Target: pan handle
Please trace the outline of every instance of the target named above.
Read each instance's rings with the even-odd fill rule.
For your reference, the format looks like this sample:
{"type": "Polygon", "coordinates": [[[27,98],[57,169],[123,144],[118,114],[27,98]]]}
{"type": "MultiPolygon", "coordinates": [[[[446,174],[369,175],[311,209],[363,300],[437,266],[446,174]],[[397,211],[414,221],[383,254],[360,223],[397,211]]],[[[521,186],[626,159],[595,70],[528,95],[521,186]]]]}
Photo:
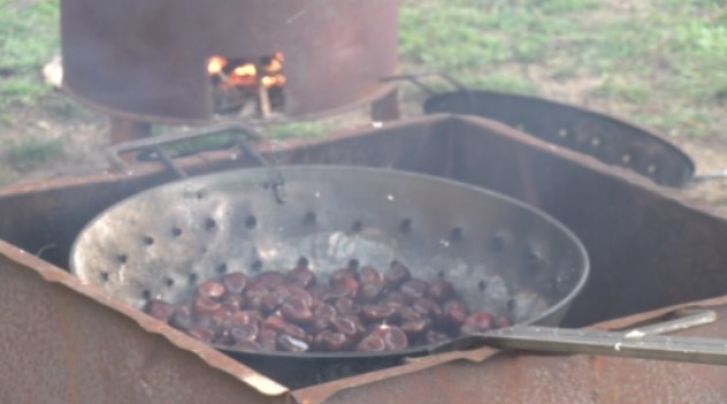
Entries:
{"type": "Polygon", "coordinates": [[[723,180],[727,179],[727,169],[723,169],[723,170],[696,175],[692,178],[692,182],[697,183],[718,180],[723,180]]]}
{"type": "MultiPolygon", "coordinates": [[[[496,348],[565,354],[588,354],[697,363],[721,365],[727,365],[727,339],[688,337],[673,337],[653,334],[676,329],[683,329],[685,325],[675,326],[657,325],[633,330],[627,333],[619,332],[532,326],[515,326],[460,338],[439,345],[432,350],[438,352],[454,349],[469,349],[484,346],[488,346],[496,348]]],[[[694,314],[703,318],[691,317],[691,325],[702,324],[707,321],[714,321],[714,312],[694,314]]]]}
{"type": "Polygon", "coordinates": [[[429,77],[438,77],[453,87],[456,91],[463,92],[469,91],[467,87],[464,84],[448,74],[443,72],[423,72],[425,73],[407,74],[403,74],[387,76],[381,78],[380,81],[384,82],[399,81],[408,81],[420,89],[430,97],[439,94],[432,87],[424,83],[421,79],[429,77]]]}
{"type": "Polygon", "coordinates": [[[107,148],[105,152],[108,162],[116,169],[126,172],[130,170],[129,165],[121,156],[128,153],[137,153],[147,151],[153,151],[167,168],[181,178],[185,178],[189,175],[175,163],[162,146],[174,144],[207,137],[222,133],[228,132],[235,136],[235,145],[244,153],[252,157],[255,162],[262,166],[270,166],[268,161],[248,145],[249,140],[259,141],[264,138],[254,128],[239,122],[230,122],[208,127],[196,129],[186,132],[169,134],[118,144],[107,148]]]}
{"type": "Polygon", "coordinates": [[[129,171],[129,166],[120,156],[126,153],[149,151],[153,151],[165,166],[179,178],[185,178],[189,175],[174,162],[172,158],[162,147],[163,146],[206,137],[221,133],[229,132],[235,136],[235,145],[245,154],[251,157],[259,165],[270,169],[270,179],[263,185],[271,190],[276,202],[280,204],[285,203],[285,181],[279,170],[265,158],[248,145],[250,140],[259,141],[265,138],[257,130],[250,126],[239,122],[228,122],[209,127],[202,128],[186,132],[165,135],[118,144],[106,149],[106,157],[112,167],[125,172],[129,171]]]}

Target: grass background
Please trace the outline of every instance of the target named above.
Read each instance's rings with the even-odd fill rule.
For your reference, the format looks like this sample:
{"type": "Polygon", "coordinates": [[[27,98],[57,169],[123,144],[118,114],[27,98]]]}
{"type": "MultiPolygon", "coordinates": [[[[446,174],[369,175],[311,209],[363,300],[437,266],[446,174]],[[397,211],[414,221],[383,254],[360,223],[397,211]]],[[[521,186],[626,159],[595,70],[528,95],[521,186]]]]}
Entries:
{"type": "MultiPolygon", "coordinates": [[[[472,87],[541,95],[608,112],[674,137],[720,138],[727,135],[727,0],[401,0],[400,51],[404,71],[446,71],[472,87]]],[[[41,69],[59,49],[59,6],[56,0],[0,0],[0,158],[19,172],[31,170],[39,164],[51,164],[63,154],[64,144],[57,139],[3,138],[3,132],[22,130],[19,117],[42,113],[62,122],[88,118],[91,114],[75,104],[61,93],[51,91],[42,80],[41,69]]],[[[270,133],[277,138],[325,133],[327,125],[309,122],[273,128],[270,133]]]]}
{"type": "Polygon", "coordinates": [[[453,72],[469,85],[530,94],[539,94],[587,105],[593,105],[673,136],[716,136],[724,133],[724,116],[727,109],[727,0],[643,0],[639,1],[591,0],[450,0],[446,1],[404,0],[401,21],[401,54],[410,66],[421,66],[453,72]]]}

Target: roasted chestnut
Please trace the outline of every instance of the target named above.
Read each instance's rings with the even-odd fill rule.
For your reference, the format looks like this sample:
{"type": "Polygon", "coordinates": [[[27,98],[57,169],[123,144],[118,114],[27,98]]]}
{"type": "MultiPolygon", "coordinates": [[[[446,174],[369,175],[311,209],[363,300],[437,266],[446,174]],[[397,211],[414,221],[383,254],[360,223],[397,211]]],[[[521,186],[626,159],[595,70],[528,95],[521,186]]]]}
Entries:
{"type": "Polygon", "coordinates": [[[212,300],[220,300],[225,293],[225,286],[220,282],[212,280],[208,280],[199,285],[197,289],[197,294],[199,297],[206,298],[212,300]]]}
{"type": "Polygon", "coordinates": [[[370,266],[363,266],[359,271],[359,279],[362,284],[379,284],[383,285],[384,281],[384,277],[374,268],[370,266]]]}
{"type": "Polygon", "coordinates": [[[505,328],[510,326],[510,321],[508,317],[504,315],[501,315],[496,318],[495,323],[495,328],[505,328]]]}
{"type": "Polygon", "coordinates": [[[245,310],[241,311],[235,312],[230,315],[229,322],[232,325],[248,325],[252,324],[257,325],[262,321],[262,316],[258,311],[254,310],[245,310]]]}
{"type": "Polygon", "coordinates": [[[404,331],[410,339],[416,338],[424,334],[431,326],[431,320],[424,318],[417,320],[411,320],[403,322],[400,327],[402,331],[404,331]]]}
{"type": "Polygon", "coordinates": [[[145,310],[149,315],[155,318],[164,322],[169,321],[175,310],[174,306],[162,301],[158,300],[151,300],[146,304],[145,310]]]}
{"type": "Polygon", "coordinates": [[[360,299],[367,302],[375,302],[379,297],[383,291],[385,287],[381,284],[373,283],[362,283],[360,287],[359,294],[360,299]]]}
{"type": "Polygon", "coordinates": [[[426,295],[430,298],[440,303],[444,303],[444,302],[452,297],[454,293],[454,289],[453,285],[449,282],[441,279],[439,279],[429,283],[428,287],[426,291],[426,295]]]}
{"type": "Polygon", "coordinates": [[[435,320],[439,320],[442,315],[442,309],[434,300],[426,298],[421,298],[414,301],[412,308],[426,316],[430,317],[435,320]]]}
{"type": "Polygon", "coordinates": [[[339,351],[345,348],[349,341],[349,340],[345,334],[338,332],[334,332],[329,330],[325,330],[318,334],[315,338],[315,346],[321,350],[330,351],[339,351]]]}
{"type": "Polygon", "coordinates": [[[244,295],[244,303],[248,308],[255,309],[259,309],[261,305],[263,298],[271,293],[270,289],[266,287],[259,284],[252,284],[245,290],[244,295]]]}
{"type": "Polygon", "coordinates": [[[299,267],[294,269],[288,273],[288,277],[292,283],[301,287],[306,288],[316,284],[316,274],[306,267],[299,267]]]}
{"type": "Polygon", "coordinates": [[[282,332],[285,328],[288,323],[278,314],[274,314],[267,317],[262,321],[261,328],[264,329],[269,329],[273,330],[277,332],[282,332]]]}
{"type": "Polygon", "coordinates": [[[470,334],[487,331],[491,329],[493,324],[492,320],[492,316],[488,313],[484,312],[474,312],[467,317],[462,326],[460,330],[462,334],[470,334]]]}
{"type": "Polygon", "coordinates": [[[178,308],[172,315],[169,320],[169,324],[178,329],[183,330],[188,330],[192,327],[194,323],[194,319],[192,313],[191,307],[189,305],[185,305],[178,308]]]}
{"type": "Polygon", "coordinates": [[[229,331],[229,335],[233,338],[236,343],[246,340],[253,341],[257,338],[259,329],[256,324],[249,324],[245,325],[238,325],[231,327],[229,331]]]}
{"type": "Polygon", "coordinates": [[[326,294],[330,292],[330,290],[327,286],[318,284],[316,284],[306,289],[315,301],[325,301],[324,297],[326,294]]]}
{"type": "Polygon", "coordinates": [[[423,280],[414,278],[409,280],[405,282],[401,285],[400,290],[404,295],[410,299],[418,299],[423,297],[429,285],[423,280]]]}
{"type": "Polygon", "coordinates": [[[194,314],[198,315],[203,314],[212,314],[221,308],[221,304],[207,297],[201,296],[194,300],[193,306],[193,310],[194,314]]]}
{"type": "Polygon", "coordinates": [[[362,307],[360,311],[360,315],[365,321],[372,322],[380,322],[392,319],[397,313],[397,309],[389,306],[383,305],[367,305],[362,307]]]}
{"type": "Polygon", "coordinates": [[[406,349],[409,345],[408,339],[406,333],[399,328],[394,326],[388,326],[386,327],[382,326],[382,330],[384,337],[384,341],[386,345],[387,350],[392,351],[406,349]]]}
{"type": "Polygon", "coordinates": [[[333,289],[336,291],[344,294],[344,296],[354,299],[357,297],[359,290],[360,286],[359,282],[355,279],[350,277],[343,277],[333,285],[333,289]]]}
{"type": "Polygon", "coordinates": [[[214,337],[214,333],[207,329],[199,327],[200,328],[196,327],[188,331],[188,334],[194,338],[203,342],[208,343],[212,342],[214,337]]]}
{"type": "Polygon", "coordinates": [[[278,333],[271,329],[261,329],[258,334],[257,342],[259,343],[261,350],[266,351],[273,351],[276,349],[277,341],[277,337],[278,333]]]}
{"type": "Polygon", "coordinates": [[[352,299],[345,297],[336,300],[333,305],[336,310],[338,314],[348,315],[351,314],[355,314],[356,308],[354,301],[352,299]]]}
{"type": "Polygon", "coordinates": [[[467,317],[467,312],[466,308],[463,303],[457,300],[451,300],[444,304],[442,318],[445,323],[451,326],[456,327],[460,327],[464,322],[467,317]]]}
{"type": "Polygon", "coordinates": [[[286,282],[286,277],[283,273],[276,271],[264,271],[257,276],[254,283],[257,285],[270,288],[287,283],[286,282]]]}
{"type": "Polygon", "coordinates": [[[312,307],[315,299],[313,297],[308,291],[300,287],[294,285],[290,285],[284,288],[277,288],[276,291],[287,299],[291,298],[295,298],[299,299],[308,307],[312,307]]]}
{"type": "Polygon", "coordinates": [[[410,279],[411,275],[409,269],[398,261],[393,261],[388,271],[384,276],[385,282],[388,287],[392,289],[399,287],[401,284],[410,279]]]}
{"type": "Polygon", "coordinates": [[[304,352],[309,350],[309,346],[308,343],[301,339],[296,338],[287,334],[283,334],[278,336],[277,340],[278,344],[277,345],[280,350],[291,352],[304,352]]]}
{"type": "Polygon", "coordinates": [[[358,347],[359,350],[370,351],[379,351],[383,350],[387,351],[391,351],[404,349],[408,347],[408,339],[405,333],[397,327],[385,325],[382,325],[375,328],[366,336],[362,340],[358,347]],[[383,341],[383,349],[380,346],[383,341]]]}
{"type": "Polygon", "coordinates": [[[225,309],[232,311],[240,310],[243,306],[244,300],[242,296],[237,294],[233,295],[229,295],[224,298],[222,305],[225,309]]]}
{"type": "Polygon", "coordinates": [[[284,297],[279,294],[274,292],[271,292],[261,298],[259,307],[260,311],[264,314],[269,314],[275,311],[282,305],[284,301],[284,297]]]}
{"type": "Polygon", "coordinates": [[[280,310],[282,316],[285,320],[296,323],[303,324],[310,323],[313,319],[313,313],[310,307],[303,298],[295,297],[288,297],[283,303],[280,310]]]}
{"type": "Polygon", "coordinates": [[[377,334],[369,334],[360,341],[356,348],[358,351],[369,352],[381,352],[386,351],[386,344],[382,336],[377,334]]]}
{"type": "Polygon", "coordinates": [[[417,310],[410,306],[403,306],[398,311],[398,317],[402,322],[409,321],[419,320],[427,318],[426,314],[422,313],[423,312],[417,310]]]}
{"type": "Polygon", "coordinates": [[[222,282],[228,294],[238,295],[242,293],[247,285],[248,281],[247,276],[242,273],[237,272],[227,274],[222,278],[222,282]]]}
{"type": "Polygon", "coordinates": [[[339,332],[347,336],[347,338],[352,339],[356,338],[360,334],[362,327],[359,323],[355,317],[347,316],[338,316],[332,323],[334,329],[339,332]]]}

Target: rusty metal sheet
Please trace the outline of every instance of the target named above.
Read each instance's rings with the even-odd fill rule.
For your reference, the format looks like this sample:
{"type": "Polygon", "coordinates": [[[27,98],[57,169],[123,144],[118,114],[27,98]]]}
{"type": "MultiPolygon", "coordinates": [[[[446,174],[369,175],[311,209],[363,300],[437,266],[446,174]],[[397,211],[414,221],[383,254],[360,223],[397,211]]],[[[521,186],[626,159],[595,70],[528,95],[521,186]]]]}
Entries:
{"type": "MultiPolygon", "coordinates": [[[[678,192],[655,186],[649,181],[626,171],[607,166],[589,157],[553,146],[497,123],[480,118],[441,115],[384,125],[383,129],[344,133],[329,139],[293,143],[282,149],[271,150],[270,144],[262,147],[268,157],[280,164],[345,164],[395,168],[447,177],[490,188],[540,207],[571,228],[583,240],[592,259],[593,277],[566,318],[566,324],[576,326],[678,303],[721,295],[727,282],[727,258],[721,247],[727,243],[727,221],[681,198],[678,192]]],[[[34,253],[49,245],[57,247],[43,250],[43,257],[65,267],[67,263],[68,245],[81,226],[113,201],[171,178],[149,164],[128,175],[111,174],[83,179],[64,179],[45,184],[32,184],[0,192],[0,210],[15,212],[0,218],[0,236],[34,253]]],[[[218,158],[197,156],[185,160],[197,173],[216,168],[249,164],[242,158],[232,161],[229,153],[218,152],[218,158]]]]}
{"type": "MultiPolygon", "coordinates": [[[[411,402],[429,403],[486,401],[494,403],[531,402],[543,403],[682,402],[721,403],[727,401],[727,387],[723,384],[727,375],[727,367],[646,360],[575,355],[569,356],[520,354],[516,355],[500,353],[487,348],[466,352],[455,352],[416,360],[409,364],[373,373],[340,380],[295,391],[294,397],[301,403],[326,402],[375,402],[388,403],[411,402]]],[[[593,328],[610,330],[623,329],[657,321],[666,315],[688,308],[708,308],[717,311],[718,322],[673,334],[675,335],[727,338],[727,296],[717,298],[674,306],[597,324],[593,328]]]]}
{"type": "Polygon", "coordinates": [[[286,115],[297,116],[339,110],[362,101],[370,101],[391,91],[393,86],[378,79],[398,72],[398,0],[340,0],[333,2],[321,2],[317,0],[248,0],[240,1],[152,0],[128,0],[124,2],[85,0],[62,0],[61,5],[61,35],[64,69],[64,84],[74,96],[88,105],[105,112],[132,119],[174,121],[200,121],[212,118],[211,98],[206,68],[208,58],[214,55],[229,57],[258,58],[278,51],[284,53],[287,82],[285,87],[286,115]]]}
{"type": "Polygon", "coordinates": [[[592,278],[564,320],[566,325],[577,326],[678,303],[718,296],[726,292],[727,274],[724,270],[726,257],[720,246],[727,244],[726,221],[682,200],[677,191],[663,189],[636,175],[622,175],[625,170],[611,168],[589,157],[558,148],[498,124],[467,116],[449,129],[457,133],[455,151],[458,163],[451,177],[500,191],[538,206],[560,220],[574,231],[585,244],[593,264],[592,278]],[[505,155],[511,158],[492,158],[505,155]]]}
{"type": "MultiPolygon", "coordinates": [[[[727,220],[684,199],[678,192],[666,190],[624,170],[615,169],[577,153],[557,148],[500,124],[474,117],[435,116],[387,125],[378,130],[352,132],[329,139],[292,143],[282,150],[263,147],[267,156],[280,163],[348,164],[390,167],[448,177],[491,188],[537,205],[571,227],[585,243],[593,259],[593,278],[567,319],[569,325],[581,325],[725,293],[727,258],[723,247],[727,242],[727,220]]],[[[458,355],[433,357],[398,368],[394,368],[311,388],[318,395],[297,397],[302,400],[331,396],[335,399],[388,402],[404,398],[438,399],[477,398],[497,400],[508,380],[524,380],[525,386],[509,397],[527,401],[543,396],[595,402],[599,398],[628,398],[639,385],[617,379],[626,371],[651,375],[640,382],[659,386],[659,381],[676,379],[671,368],[701,376],[691,387],[680,383],[663,391],[683,399],[701,389],[722,396],[723,369],[704,365],[681,365],[621,359],[591,359],[585,356],[563,357],[520,356],[516,358],[498,357],[482,365],[470,362],[490,356],[491,351],[481,352],[476,356],[450,363],[458,355]],[[589,389],[580,389],[573,381],[588,383],[589,389]]],[[[50,241],[59,244],[54,255],[42,254],[65,267],[68,258],[65,247],[79,227],[111,202],[171,178],[156,165],[146,165],[129,174],[111,174],[22,185],[0,192],[0,211],[14,214],[0,216],[0,236],[34,253],[50,241]]],[[[230,152],[215,152],[183,159],[195,172],[247,163],[243,158],[232,162],[230,152]]],[[[111,314],[119,328],[138,329],[125,315],[111,314]]],[[[708,402],[716,396],[694,396],[708,402]]],[[[709,335],[708,328],[699,328],[700,335],[709,335]]],[[[84,314],[83,318],[94,318],[98,313],[84,314]]],[[[37,260],[29,266],[48,265],[37,260]]],[[[653,390],[655,399],[666,397],[653,390]]],[[[160,340],[159,346],[170,345],[155,334],[160,340]]],[[[129,329],[118,333],[137,334],[129,329]]]]}
{"type": "Polygon", "coordinates": [[[116,402],[121,403],[197,402],[233,403],[246,402],[285,402],[287,389],[211,348],[143,314],[115,301],[100,291],[80,283],[77,278],[0,240],[0,313],[4,313],[0,332],[0,354],[5,365],[0,373],[0,403],[76,402],[81,403],[116,402]]]}

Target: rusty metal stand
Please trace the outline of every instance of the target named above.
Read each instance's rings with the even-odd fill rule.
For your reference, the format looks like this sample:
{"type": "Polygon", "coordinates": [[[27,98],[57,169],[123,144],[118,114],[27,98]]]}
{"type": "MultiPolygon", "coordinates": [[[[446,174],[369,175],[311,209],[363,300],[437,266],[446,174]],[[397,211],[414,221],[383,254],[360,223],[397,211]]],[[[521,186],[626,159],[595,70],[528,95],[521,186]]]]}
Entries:
{"type": "Polygon", "coordinates": [[[109,118],[111,123],[110,128],[110,135],[111,143],[116,144],[149,137],[151,134],[151,124],[147,122],[142,122],[131,120],[126,118],[114,117],[109,118]]]}
{"type": "Polygon", "coordinates": [[[379,99],[373,102],[371,105],[370,113],[372,121],[379,122],[398,120],[401,117],[398,100],[398,89],[394,87],[394,89],[379,99]]]}

